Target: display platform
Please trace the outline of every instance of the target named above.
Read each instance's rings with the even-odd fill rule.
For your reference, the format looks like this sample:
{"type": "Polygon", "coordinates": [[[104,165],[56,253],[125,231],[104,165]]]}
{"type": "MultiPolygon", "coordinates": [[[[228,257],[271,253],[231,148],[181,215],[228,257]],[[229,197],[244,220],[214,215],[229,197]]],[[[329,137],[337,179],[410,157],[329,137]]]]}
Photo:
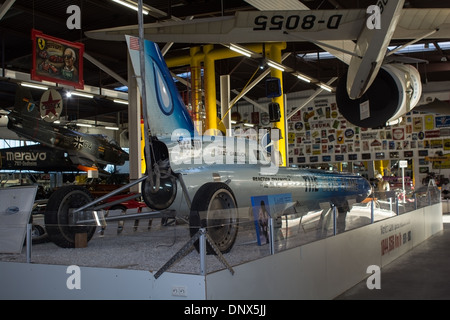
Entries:
{"type": "MultiPolygon", "coordinates": [[[[98,232],[86,248],[74,249],[57,248],[52,242],[33,246],[31,263],[25,263],[24,255],[0,254],[0,299],[156,299],[202,300],[279,299],[332,299],[367,277],[367,268],[373,265],[383,267],[442,229],[442,203],[432,205],[388,218],[316,241],[284,248],[271,254],[268,245],[256,246],[254,228],[243,226],[239,238],[231,252],[223,256],[232,269],[228,269],[216,256],[206,256],[206,274],[201,276],[200,257],[195,249],[182,257],[155,279],[155,274],[190,240],[185,225],[159,226],[154,222],[151,231],[117,235],[117,227],[109,224],[102,237],[98,232]]],[[[149,222],[141,219],[140,226],[147,228],[149,222]]]]}

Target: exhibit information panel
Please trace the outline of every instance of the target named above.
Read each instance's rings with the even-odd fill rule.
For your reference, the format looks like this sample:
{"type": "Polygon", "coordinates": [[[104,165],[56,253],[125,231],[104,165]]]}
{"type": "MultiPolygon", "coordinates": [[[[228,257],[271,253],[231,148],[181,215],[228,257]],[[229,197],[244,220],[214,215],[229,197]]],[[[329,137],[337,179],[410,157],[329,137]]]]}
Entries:
{"type": "Polygon", "coordinates": [[[18,187],[4,188],[0,189],[0,253],[20,253],[22,250],[25,238],[27,224],[30,219],[30,215],[32,210],[37,190],[37,186],[24,186],[18,187]]]}

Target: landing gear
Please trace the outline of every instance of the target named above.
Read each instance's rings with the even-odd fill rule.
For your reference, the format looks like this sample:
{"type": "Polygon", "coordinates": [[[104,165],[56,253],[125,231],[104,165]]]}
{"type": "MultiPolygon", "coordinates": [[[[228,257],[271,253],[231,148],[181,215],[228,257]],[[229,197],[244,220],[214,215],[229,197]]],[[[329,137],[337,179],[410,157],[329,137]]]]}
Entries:
{"type": "MultiPolygon", "coordinates": [[[[194,236],[200,228],[206,228],[209,235],[219,249],[221,253],[226,253],[230,251],[236,239],[238,230],[238,214],[236,201],[232,190],[224,183],[217,183],[211,182],[203,185],[199,188],[194,197],[192,202],[189,220],[190,230],[190,235],[194,236]]],[[[214,251],[211,246],[207,243],[207,253],[213,255],[214,251]]],[[[198,240],[195,245],[198,251],[199,249],[198,240]]]]}
{"type": "Polygon", "coordinates": [[[80,233],[87,233],[87,242],[91,239],[97,226],[75,226],[73,222],[71,209],[76,209],[92,201],[92,198],[88,191],[84,188],[79,186],[69,186],[56,190],[49,199],[45,215],[45,227],[50,240],[60,247],[67,248],[71,248],[75,247],[75,234],[80,233]]]}
{"type": "MultiPolygon", "coordinates": [[[[155,186],[155,182],[152,184],[148,179],[144,180],[141,186],[143,199],[147,206],[155,210],[163,210],[167,208],[172,204],[175,199],[177,192],[177,183],[175,177],[171,175],[167,175],[169,176],[159,178],[160,180],[158,183],[157,190],[155,186]]],[[[151,179],[155,180],[153,176],[151,179]]]]}

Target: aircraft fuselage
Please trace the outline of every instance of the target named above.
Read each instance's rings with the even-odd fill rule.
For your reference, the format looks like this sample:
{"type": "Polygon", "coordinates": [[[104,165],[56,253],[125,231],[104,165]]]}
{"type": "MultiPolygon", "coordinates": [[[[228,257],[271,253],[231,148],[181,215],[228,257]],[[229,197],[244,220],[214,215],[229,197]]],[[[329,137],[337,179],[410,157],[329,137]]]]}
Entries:
{"type": "Polygon", "coordinates": [[[123,151],[120,147],[109,143],[106,139],[92,135],[86,134],[61,127],[27,115],[21,115],[13,111],[8,116],[8,129],[9,129],[26,138],[42,144],[46,146],[66,151],[73,160],[74,163],[89,167],[110,164],[123,165],[128,158],[127,153],[123,151]]]}

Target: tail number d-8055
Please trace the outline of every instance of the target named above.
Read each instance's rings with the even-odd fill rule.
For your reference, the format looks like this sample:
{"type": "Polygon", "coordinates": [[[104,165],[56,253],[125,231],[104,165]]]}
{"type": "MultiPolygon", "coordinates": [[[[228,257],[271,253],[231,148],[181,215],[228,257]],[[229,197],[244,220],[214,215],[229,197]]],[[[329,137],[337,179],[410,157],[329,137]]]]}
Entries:
{"type": "Polygon", "coordinates": [[[305,15],[303,18],[299,15],[291,15],[287,16],[279,15],[274,15],[270,17],[264,15],[260,15],[254,18],[254,23],[255,27],[252,29],[256,31],[273,30],[282,30],[291,31],[300,29],[304,30],[308,30],[312,29],[316,25],[325,25],[329,29],[338,29],[342,16],[342,14],[336,14],[319,20],[315,15],[305,15]]]}

